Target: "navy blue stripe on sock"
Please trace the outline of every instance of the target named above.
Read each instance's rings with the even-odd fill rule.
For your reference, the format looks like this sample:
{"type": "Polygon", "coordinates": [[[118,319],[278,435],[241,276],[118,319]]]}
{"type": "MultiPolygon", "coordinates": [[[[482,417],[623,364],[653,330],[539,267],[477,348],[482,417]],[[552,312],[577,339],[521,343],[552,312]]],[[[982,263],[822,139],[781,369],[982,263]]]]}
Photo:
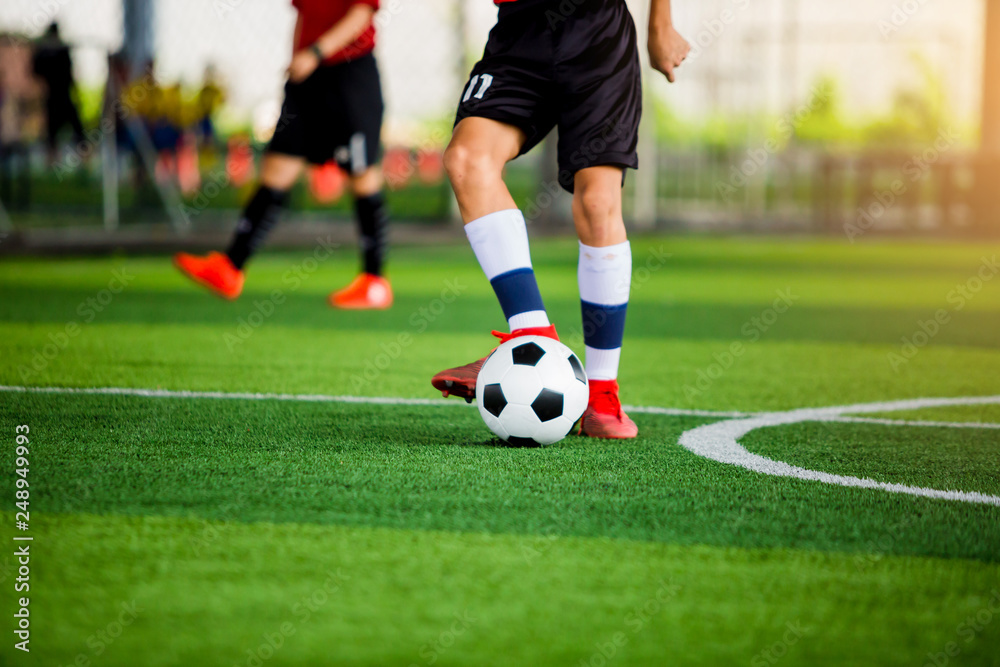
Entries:
{"type": "Polygon", "coordinates": [[[582,321],[585,345],[595,349],[610,350],[622,347],[627,308],[628,304],[614,305],[598,305],[581,300],[582,321]]]}
{"type": "Polygon", "coordinates": [[[533,270],[529,268],[520,268],[498,275],[490,281],[506,318],[509,319],[516,315],[530,311],[545,310],[533,270]]]}

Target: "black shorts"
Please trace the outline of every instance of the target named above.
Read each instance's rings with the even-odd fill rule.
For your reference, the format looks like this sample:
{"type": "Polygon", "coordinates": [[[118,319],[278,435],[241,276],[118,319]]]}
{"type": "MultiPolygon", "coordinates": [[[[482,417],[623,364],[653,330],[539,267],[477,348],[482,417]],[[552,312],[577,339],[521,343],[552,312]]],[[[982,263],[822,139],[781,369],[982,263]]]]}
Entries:
{"type": "Polygon", "coordinates": [[[636,150],[642,98],[640,68],[635,27],[624,0],[520,0],[500,6],[498,20],[491,32],[482,58],[475,66],[460,101],[455,124],[467,116],[484,117],[522,128],[527,137],[520,154],[526,153],[558,125],[559,185],[572,193],[575,173],[584,168],[606,164],[637,169],[638,161],[636,150]]]}
{"type": "Polygon", "coordinates": [[[369,54],[354,61],[319,67],[311,76],[299,83],[286,82],[284,101],[274,135],[266,151],[301,157],[314,164],[323,164],[334,158],[350,174],[359,174],[378,162],[381,150],[380,135],[384,109],[378,69],[373,55],[369,54]]]}

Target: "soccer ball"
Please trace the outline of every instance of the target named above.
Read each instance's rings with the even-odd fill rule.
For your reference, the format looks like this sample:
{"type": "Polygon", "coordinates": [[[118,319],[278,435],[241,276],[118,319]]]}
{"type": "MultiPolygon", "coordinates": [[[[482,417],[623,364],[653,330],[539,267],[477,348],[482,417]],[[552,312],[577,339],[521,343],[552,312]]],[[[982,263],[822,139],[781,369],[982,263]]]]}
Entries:
{"type": "Polygon", "coordinates": [[[522,336],[503,343],[487,358],[478,376],[476,394],[479,411],[485,423],[495,435],[513,445],[532,446],[551,444],[564,438],[586,408],[589,399],[588,380],[579,359],[567,346],[551,338],[539,336],[522,336]]]}

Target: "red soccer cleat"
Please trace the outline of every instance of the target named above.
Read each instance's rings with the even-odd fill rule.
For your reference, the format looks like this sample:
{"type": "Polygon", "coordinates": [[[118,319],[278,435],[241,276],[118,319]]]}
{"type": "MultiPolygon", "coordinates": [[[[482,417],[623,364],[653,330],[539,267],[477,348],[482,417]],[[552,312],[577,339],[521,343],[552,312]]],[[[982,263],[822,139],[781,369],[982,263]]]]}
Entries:
{"type": "Polygon", "coordinates": [[[208,289],[217,295],[228,300],[234,300],[241,294],[245,279],[244,272],[234,266],[227,256],[218,252],[212,252],[203,257],[184,253],[178,253],[174,256],[173,261],[176,267],[189,278],[208,289]]]}
{"type": "Polygon", "coordinates": [[[589,380],[590,397],[588,406],[581,418],[578,434],[591,437],[613,439],[624,439],[635,438],[639,432],[636,425],[622,409],[619,397],[619,387],[616,380],[589,380]]]}
{"type": "MultiPolygon", "coordinates": [[[[463,398],[470,404],[475,397],[477,377],[488,356],[465,365],[439,372],[432,379],[432,384],[434,388],[442,392],[444,397],[455,396],[463,398]]],[[[545,336],[559,341],[554,324],[543,327],[531,327],[518,329],[510,333],[492,331],[493,335],[500,339],[501,344],[518,337],[530,335],[545,336]]]]}
{"type": "Polygon", "coordinates": [[[387,309],[393,304],[393,294],[389,281],[383,277],[366,273],[362,273],[353,280],[348,286],[329,295],[328,300],[329,305],[336,308],[357,310],[378,309],[387,309]]]}

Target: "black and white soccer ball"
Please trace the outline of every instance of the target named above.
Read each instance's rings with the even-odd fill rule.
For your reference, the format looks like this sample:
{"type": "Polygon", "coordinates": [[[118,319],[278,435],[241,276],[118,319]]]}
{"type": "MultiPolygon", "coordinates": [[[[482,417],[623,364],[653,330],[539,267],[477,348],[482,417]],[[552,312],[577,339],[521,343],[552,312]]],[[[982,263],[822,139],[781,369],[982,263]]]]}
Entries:
{"type": "Polygon", "coordinates": [[[487,358],[477,378],[476,397],[480,413],[485,423],[495,435],[511,444],[525,446],[536,446],[554,443],[565,437],[587,407],[589,395],[588,382],[583,366],[570,348],[551,338],[539,336],[522,336],[503,343],[487,358]]]}

